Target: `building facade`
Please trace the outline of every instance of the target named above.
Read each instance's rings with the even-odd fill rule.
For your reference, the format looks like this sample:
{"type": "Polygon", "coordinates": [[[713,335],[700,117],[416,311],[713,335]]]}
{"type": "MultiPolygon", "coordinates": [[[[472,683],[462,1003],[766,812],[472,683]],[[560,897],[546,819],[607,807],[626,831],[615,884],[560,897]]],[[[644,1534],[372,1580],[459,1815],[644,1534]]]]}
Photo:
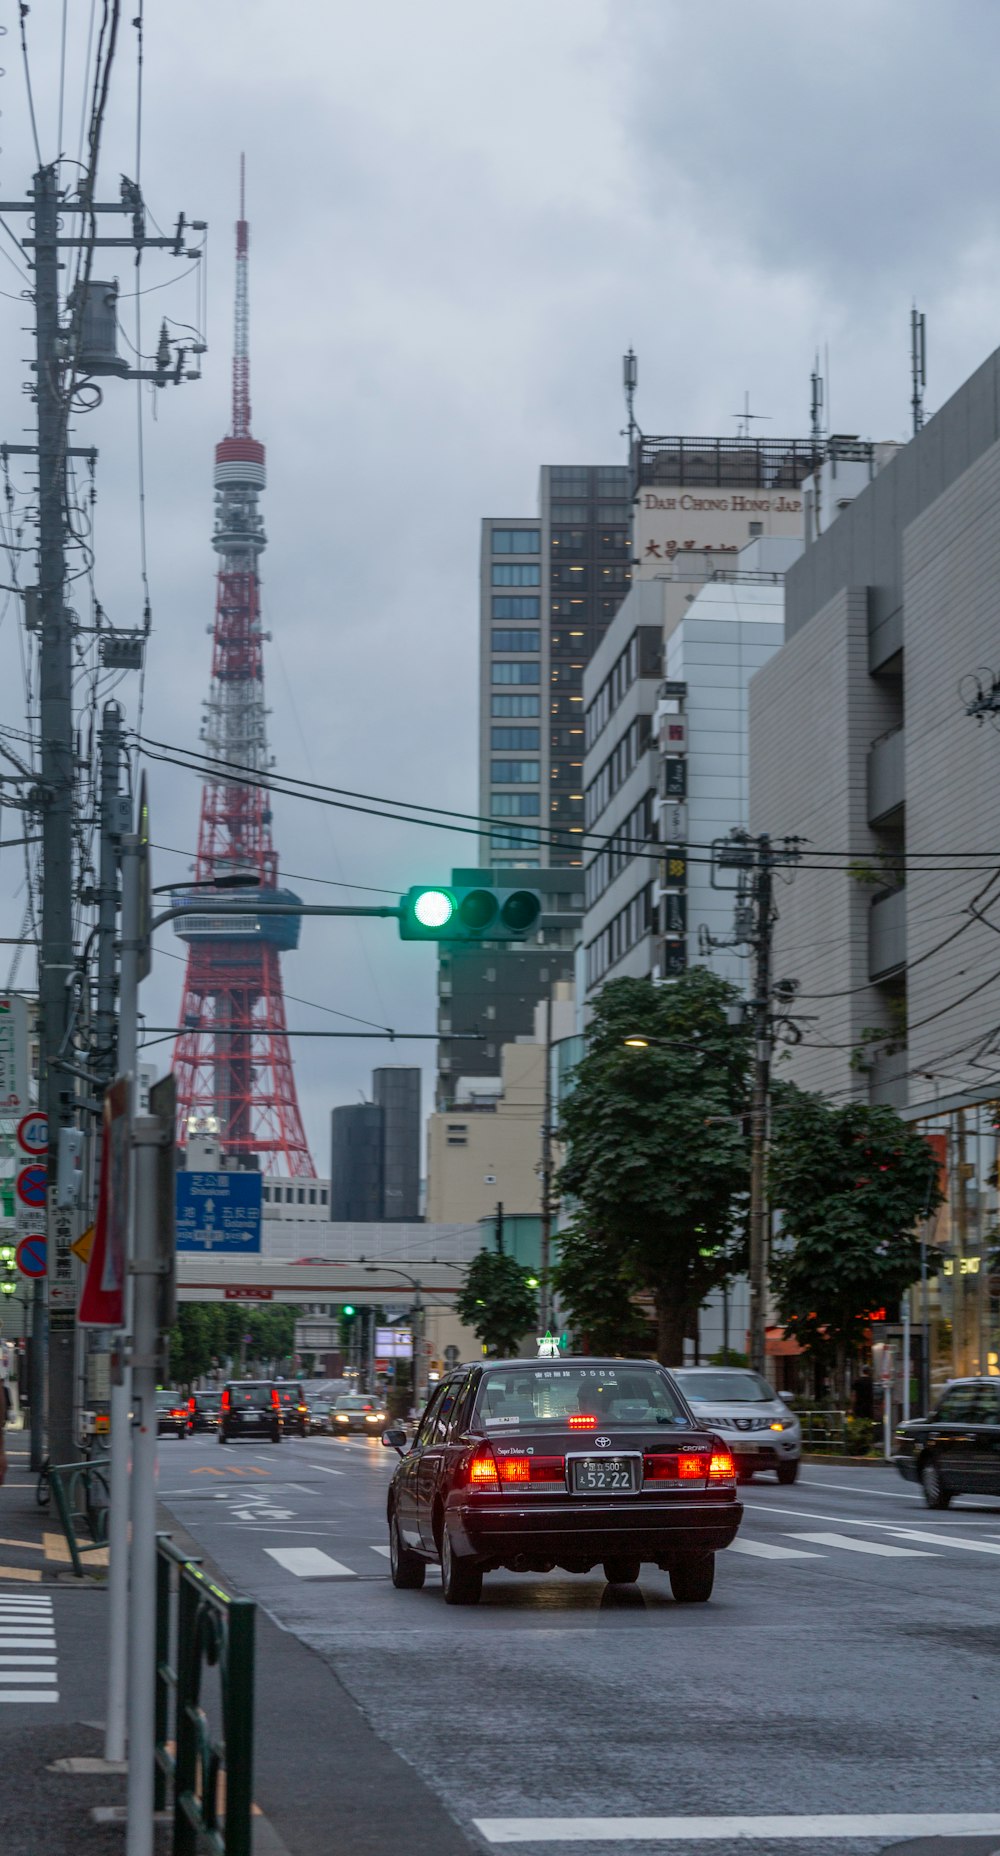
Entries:
{"type": "Polygon", "coordinates": [[[629,469],[619,466],[542,466],[537,516],[485,518],[482,527],[480,606],[480,814],[492,822],[482,844],[482,860],[496,868],[579,867],[583,858],[577,842],[583,831],[583,757],[582,684],[584,669],[627,592],[631,576],[629,469]]]}
{"type": "Polygon", "coordinates": [[[373,1070],[373,1100],[382,1113],[382,1216],[387,1220],[414,1221],[420,1216],[421,1117],[421,1072],[419,1068],[404,1066],[382,1066],[373,1070]]]}

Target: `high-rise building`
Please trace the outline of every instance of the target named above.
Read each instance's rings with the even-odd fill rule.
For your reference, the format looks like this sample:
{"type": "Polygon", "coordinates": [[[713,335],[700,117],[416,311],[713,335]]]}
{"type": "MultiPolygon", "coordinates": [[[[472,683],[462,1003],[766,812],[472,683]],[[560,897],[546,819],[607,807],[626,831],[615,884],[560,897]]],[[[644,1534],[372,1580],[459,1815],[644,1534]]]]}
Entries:
{"type": "Polygon", "coordinates": [[[627,465],[607,466],[542,466],[537,516],[485,518],[481,530],[480,813],[492,821],[482,843],[482,862],[499,869],[580,866],[583,857],[576,841],[583,833],[583,671],[627,592],[630,581],[630,477],[627,465]]]}
{"type": "Polygon", "coordinates": [[[372,1102],[338,1106],[331,1113],[330,1220],[344,1222],[416,1222],[420,1213],[421,1071],[417,1068],[385,1065],[373,1072],[372,1102]]]}
{"type": "MultiPolygon", "coordinates": [[[[573,980],[584,902],[582,873],[578,868],[532,870],[524,881],[542,893],[542,914],[531,938],[521,943],[440,943],[438,970],[438,1051],[437,1108],[446,1108],[452,1104],[459,1079],[500,1077],[502,1046],[532,1034],[535,1008],[556,982],[573,980]]],[[[491,870],[453,870],[452,882],[457,885],[489,885],[491,870]]]]}

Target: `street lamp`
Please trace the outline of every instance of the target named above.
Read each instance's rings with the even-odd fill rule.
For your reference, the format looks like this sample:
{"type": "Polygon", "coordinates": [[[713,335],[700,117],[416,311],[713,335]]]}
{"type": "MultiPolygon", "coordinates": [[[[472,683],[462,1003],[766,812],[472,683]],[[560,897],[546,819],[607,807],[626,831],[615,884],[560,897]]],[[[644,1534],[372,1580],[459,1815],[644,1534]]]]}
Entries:
{"type": "Polygon", "coordinates": [[[422,1376],[423,1352],[423,1307],[420,1281],[405,1271],[395,1266],[383,1265],[365,1265],[366,1273],[392,1273],[405,1279],[414,1290],[412,1306],[412,1374],[414,1407],[418,1415],[421,1403],[419,1381],[422,1376]]]}

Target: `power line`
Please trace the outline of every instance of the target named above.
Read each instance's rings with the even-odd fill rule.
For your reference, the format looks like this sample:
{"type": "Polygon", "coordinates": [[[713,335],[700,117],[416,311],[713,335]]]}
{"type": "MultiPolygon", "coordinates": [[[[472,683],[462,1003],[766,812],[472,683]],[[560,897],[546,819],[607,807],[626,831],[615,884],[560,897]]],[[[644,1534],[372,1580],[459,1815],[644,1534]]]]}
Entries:
{"type": "Polygon", "coordinates": [[[20,37],[27,97],[31,127],[38,168],[43,167],[43,162],[38,135],[33,96],[26,38],[25,21],[30,9],[24,0],[20,0],[19,9],[19,17],[20,37]]]}
{"type": "MultiPolygon", "coordinates": [[[[398,897],[400,889],[384,886],[364,885],[336,879],[323,878],[315,875],[295,872],[282,868],[278,872],[278,877],[287,880],[305,882],[369,893],[398,897]]],[[[197,857],[197,852],[152,842],[150,848],[195,861],[197,857]]],[[[178,890],[183,889],[183,884],[178,883],[178,890]]]]}

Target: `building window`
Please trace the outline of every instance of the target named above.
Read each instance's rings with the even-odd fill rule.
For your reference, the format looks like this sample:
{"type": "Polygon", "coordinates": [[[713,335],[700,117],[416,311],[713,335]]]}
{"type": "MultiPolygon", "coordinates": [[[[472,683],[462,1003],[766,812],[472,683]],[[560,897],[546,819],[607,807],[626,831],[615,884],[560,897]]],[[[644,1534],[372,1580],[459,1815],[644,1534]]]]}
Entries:
{"type": "Polygon", "coordinates": [[[551,521],[555,524],[572,524],[589,523],[591,513],[588,503],[552,503],[551,508],[551,521]]]}
{"type": "Polygon", "coordinates": [[[491,780],[493,784],[537,784],[540,777],[540,763],[536,760],[494,760],[491,765],[491,780]]]}
{"type": "Polygon", "coordinates": [[[540,650],[540,631],[526,628],[518,629],[492,629],[491,647],[493,652],[501,653],[518,652],[536,652],[540,650]]]}
{"type": "Polygon", "coordinates": [[[320,1203],[324,1206],[328,1204],[328,1189],[325,1188],[321,1188],[320,1193],[320,1203]]]}
{"type": "Polygon", "coordinates": [[[305,1188],[297,1188],[297,1200],[299,1205],[305,1205],[305,1188]]]}
{"type": "Polygon", "coordinates": [[[525,554],[538,553],[540,549],[540,531],[536,529],[495,529],[492,533],[492,553],[497,554],[525,554]]]}
{"type": "Polygon", "coordinates": [[[493,597],[493,619],[539,620],[540,615],[540,598],[536,595],[498,595],[493,597]]]}
{"type": "Polygon", "coordinates": [[[446,1128],[446,1137],[448,1146],[467,1146],[467,1124],[457,1124],[447,1123],[446,1128]]]}
{"type": "Polygon", "coordinates": [[[491,714],[495,717],[540,716],[540,697],[536,695],[494,695],[491,700],[491,714]]]}
{"type": "Polygon", "coordinates": [[[271,1194],[270,1187],[266,1182],[263,1186],[263,1198],[264,1202],[270,1202],[271,1194]]]}
{"type": "Polygon", "coordinates": [[[308,1202],[310,1206],[315,1206],[317,1202],[316,1197],[316,1188],[310,1188],[309,1191],[308,1202]]]}
{"type": "Polygon", "coordinates": [[[500,661],[493,661],[491,678],[493,685],[512,684],[538,684],[540,680],[540,668],[537,662],[500,661]]]}
{"type": "Polygon", "coordinates": [[[537,830],[525,827],[491,832],[490,847],[491,852],[498,851],[507,853],[520,850],[521,846],[535,848],[539,845],[539,834],[537,830]]]}
{"type": "Polygon", "coordinates": [[[537,752],[540,746],[540,731],[538,727],[494,727],[491,731],[491,745],[494,750],[533,750],[537,752]]]}
{"type": "Polygon", "coordinates": [[[539,564],[519,563],[501,563],[493,562],[491,578],[493,587],[536,587],[540,585],[540,568],[539,564]]]}
{"type": "Polygon", "coordinates": [[[496,870],[529,869],[536,869],[540,866],[537,858],[522,857],[517,859],[501,858],[494,858],[492,867],[496,870]]]}
{"type": "Polygon", "coordinates": [[[550,493],[552,497],[567,495],[588,496],[590,488],[590,471],[588,467],[552,467],[550,471],[550,493]]]}
{"type": "Polygon", "coordinates": [[[540,812],[540,799],[538,793],[526,794],[500,793],[491,795],[491,814],[496,817],[538,816],[540,812]]]}

